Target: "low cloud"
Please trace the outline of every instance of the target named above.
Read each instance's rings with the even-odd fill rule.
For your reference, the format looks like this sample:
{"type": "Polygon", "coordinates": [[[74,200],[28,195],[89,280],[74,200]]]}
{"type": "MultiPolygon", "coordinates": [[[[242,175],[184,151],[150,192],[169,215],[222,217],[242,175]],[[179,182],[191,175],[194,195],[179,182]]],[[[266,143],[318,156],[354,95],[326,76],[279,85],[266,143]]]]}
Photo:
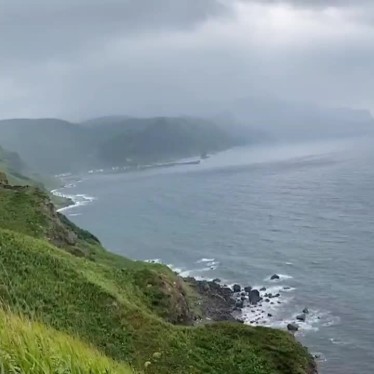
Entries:
{"type": "Polygon", "coordinates": [[[290,100],[302,100],[331,105],[373,108],[374,79],[372,72],[374,27],[371,22],[374,16],[373,4],[368,1],[320,1],[172,0],[103,1],[95,0],[43,1],[5,0],[0,15],[0,65],[0,116],[58,116],[72,118],[81,118],[104,114],[131,114],[146,115],[166,113],[185,113],[199,111],[205,103],[226,102],[250,95],[274,96],[290,100]]]}

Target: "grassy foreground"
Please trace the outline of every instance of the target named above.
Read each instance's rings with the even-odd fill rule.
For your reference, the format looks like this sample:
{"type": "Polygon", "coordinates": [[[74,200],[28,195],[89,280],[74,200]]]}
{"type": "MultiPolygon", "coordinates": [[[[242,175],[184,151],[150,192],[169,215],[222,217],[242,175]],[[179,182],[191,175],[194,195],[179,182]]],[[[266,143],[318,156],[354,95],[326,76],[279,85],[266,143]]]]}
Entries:
{"type": "Polygon", "coordinates": [[[0,298],[3,309],[0,313],[0,360],[10,373],[147,373],[186,374],[190,373],[281,374],[309,374],[312,361],[307,351],[288,333],[272,329],[248,327],[240,324],[219,323],[195,327],[191,324],[199,311],[195,301],[198,297],[177,275],[165,266],[132,261],[106,252],[94,236],[76,227],[64,217],[57,214],[49,204],[47,196],[35,188],[5,188],[0,186],[0,298]]]}
{"type": "Polygon", "coordinates": [[[84,374],[86,373],[99,374],[113,373],[126,374],[134,373],[132,369],[126,365],[117,363],[106,357],[98,351],[81,342],[77,339],[51,329],[40,323],[32,322],[26,318],[17,316],[11,313],[0,310],[0,373],[26,373],[42,374],[57,373],[84,374]]]}

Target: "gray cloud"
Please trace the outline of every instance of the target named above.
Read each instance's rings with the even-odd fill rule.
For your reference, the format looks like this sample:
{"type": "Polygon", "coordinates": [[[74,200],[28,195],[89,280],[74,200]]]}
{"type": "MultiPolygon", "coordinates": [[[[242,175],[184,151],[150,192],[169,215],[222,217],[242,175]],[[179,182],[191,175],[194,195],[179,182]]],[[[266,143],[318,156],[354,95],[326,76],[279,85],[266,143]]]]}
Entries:
{"type": "Polygon", "coordinates": [[[369,20],[374,16],[372,4],[365,0],[349,1],[326,0],[321,1],[187,0],[106,0],[38,0],[3,0],[0,15],[0,116],[59,116],[76,118],[115,113],[131,114],[182,113],[199,110],[210,102],[233,100],[241,96],[260,95],[278,96],[287,99],[299,99],[330,104],[373,108],[374,90],[373,66],[374,50],[372,43],[374,32],[369,20]]]}
{"type": "Polygon", "coordinates": [[[29,60],[64,54],[81,47],[89,47],[95,43],[108,41],[108,39],[130,34],[159,32],[163,30],[184,29],[191,28],[211,17],[227,14],[228,8],[218,0],[201,0],[194,2],[187,0],[172,1],[168,0],[109,0],[105,1],[95,0],[43,0],[39,1],[19,0],[5,0],[1,6],[0,19],[1,30],[0,37],[0,43],[2,47],[2,58],[12,59],[25,56],[29,60]]]}
{"type": "Polygon", "coordinates": [[[256,2],[262,4],[268,4],[272,5],[277,4],[288,4],[299,7],[320,7],[324,8],[333,7],[359,6],[364,6],[373,4],[371,0],[240,0],[246,2],[256,2]]]}

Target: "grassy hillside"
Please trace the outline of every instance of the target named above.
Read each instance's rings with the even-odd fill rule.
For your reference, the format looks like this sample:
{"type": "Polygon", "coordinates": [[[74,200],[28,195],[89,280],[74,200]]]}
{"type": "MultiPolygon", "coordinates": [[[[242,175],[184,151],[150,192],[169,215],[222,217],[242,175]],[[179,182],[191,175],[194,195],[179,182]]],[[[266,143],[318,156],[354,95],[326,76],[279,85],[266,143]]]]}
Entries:
{"type": "Polygon", "coordinates": [[[68,335],[59,332],[42,324],[30,320],[24,317],[0,310],[0,370],[4,373],[26,373],[41,374],[58,373],[81,374],[87,373],[98,374],[110,373],[127,374],[135,373],[128,365],[122,363],[118,363],[110,359],[95,349],[68,335]]]}
{"type": "Polygon", "coordinates": [[[310,372],[311,359],[306,350],[288,333],[276,330],[250,327],[239,324],[219,323],[197,326],[191,326],[199,312],[198,298],[181,279],[169,269],[161,265],[132,261],[105,251],[95,237],[71,224],[66,218],[55,213],[45,194],[33,188],[9,188],[2,185],[0,192],[0,297],[5,312],[0,312],[0,325],[5,327],[0,336],[0,361],[5,360],[1,356],[11,357],[10,364],[23,368],[20,372],[47,373],[53,372],[88,373],[89,364],[93,368],[92,373],[128,373],[130,367],[137,372],[169,374],[206,373],[301,374],[310,372]],[[52,362],[61,362],[61,371],[27,371],[30,360],[42,367],[47,367],[52,362]],[[62,370],[67,356],[75,371],[62,370]],[[31,343],[36,335],[41,342],[40,346],[31,343]],[[76,354],[68,355],[70,351],[83,352],[78,360],[76,354]],[[27,346],[26,353],[18,347],[27,346]],[[13,341],[21,342],[17,347],[13,341]],[[74,233],[74,241],[70,240],[74,233]]]}
{"type": "MultiPolygon", "coordinates": [[[[44,191],[52,190],[60,186],[60,182],[56,178],[49,176],[43,176],[33,171],[16,152],[11,152],[1,147],[0,144],[0,171],[6,172],[6,180],[10,185],[25,186],[31,186],[36,187],[44,191]]],[[[61,207],[68,205],[71,201],[69,199],[49,194],[53,202],[56,206],[61,207]]]]}
{"type": "Polygon", "coordinates": [[[6,150],[0,146],[0,169],[7,173],[8,182],[12,184],[23,185],[30,184],[34,185],[35,183],[32,178],[32,172],[16,152],[11,152],[6,150]]]}

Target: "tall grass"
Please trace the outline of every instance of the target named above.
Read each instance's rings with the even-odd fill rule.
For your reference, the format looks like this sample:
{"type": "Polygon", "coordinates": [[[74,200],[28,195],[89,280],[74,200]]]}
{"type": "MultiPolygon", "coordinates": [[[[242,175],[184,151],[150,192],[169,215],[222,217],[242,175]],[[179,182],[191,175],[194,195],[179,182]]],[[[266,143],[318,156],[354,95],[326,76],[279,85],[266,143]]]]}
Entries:
{"type": "Polygon", "coordinates": [[[35,374],[112,374],[129,374],[134,373],[128,365],[117,363],[87,345],[72,337],[47,327],[39,323],[31,321],[21,316],[17,316],[8,311],[0,310],[0,374],[14,374],[26,373],[35,374]]]}

